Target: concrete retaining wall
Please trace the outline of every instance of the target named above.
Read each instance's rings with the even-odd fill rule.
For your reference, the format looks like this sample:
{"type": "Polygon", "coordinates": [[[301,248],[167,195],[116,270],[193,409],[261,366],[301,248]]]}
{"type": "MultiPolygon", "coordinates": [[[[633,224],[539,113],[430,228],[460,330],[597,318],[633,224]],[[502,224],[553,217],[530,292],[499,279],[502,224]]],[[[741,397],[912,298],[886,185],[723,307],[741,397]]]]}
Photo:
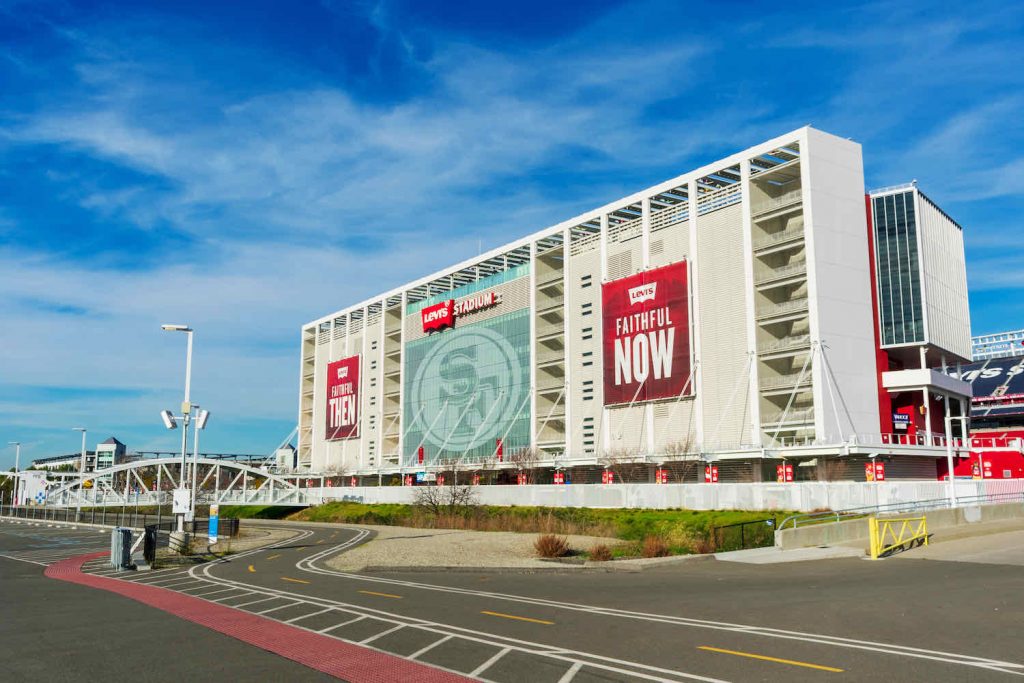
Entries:
{"type": "MultiPolygon", "coordinates": [[[[666,509],[679,508],[698,510],[727,509],[759,511],[792,510],[803,512],[822,510],[837,510],[921,500],[946,498],[946,483],[937,481],[901,481],[879,483],[851,482],[830,482],[706,484],[658,484],[483,486],[475,487],[481,503],[491,505],[666,509]]],[[[366,503],[412,503],[415,487],[388,487],[309,488],[310,495],[315,499],[352,501],[366,503]]],[[[956,484],[958,496],[975,496],[987,493],[1024,491],[1024,480],[961,481],[956,484]]]]}

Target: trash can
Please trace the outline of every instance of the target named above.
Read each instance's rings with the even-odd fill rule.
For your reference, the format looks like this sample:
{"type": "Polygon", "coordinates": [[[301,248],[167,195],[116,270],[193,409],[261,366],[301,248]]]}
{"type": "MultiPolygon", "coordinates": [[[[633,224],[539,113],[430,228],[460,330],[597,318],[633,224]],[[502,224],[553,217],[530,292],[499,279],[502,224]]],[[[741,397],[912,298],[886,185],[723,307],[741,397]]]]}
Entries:
{"type": "Polygon", "coordinates": [[[154,564],[155,560],[157,545],[157,535],[158,531],[156,525],[147,525],[145,531],[143,553],[145,561],[151,566],[154,564]]]}
{"type": "Polygon", "coordinates": [[[112,568],[119,570],[127,569],[131,567],[131,555],[132,535],[130,528],[116,527],[112,530],[111,539],[111,551],[110,560],[112,568]]]}

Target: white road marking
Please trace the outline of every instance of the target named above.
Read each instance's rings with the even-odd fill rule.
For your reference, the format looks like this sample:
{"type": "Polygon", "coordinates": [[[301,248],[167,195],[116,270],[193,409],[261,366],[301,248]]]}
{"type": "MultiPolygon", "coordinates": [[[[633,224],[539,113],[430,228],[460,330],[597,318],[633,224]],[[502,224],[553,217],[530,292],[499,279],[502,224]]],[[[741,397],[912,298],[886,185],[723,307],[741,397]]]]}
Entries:
{"type": "Polygon", "coordinates": [[[290,624],[308,618],[321,614],[332,611],[334,608],[326,608],[312,613],[289,619],[284,622],[290,624]]]}
{"type": "Polygon", "coordinates": [[[510,651],[510,648],[504,648],[499,651],[468,674],[471,677],[477,677],[510,651]]]}
{"type": "Polygon", "coordinates": [[[404,624],[401,624],[369,637],[359,641],[359,644],[367,644],[396,631],[397,631],[406,627],[404,624]]]}
{"type": "Polygon", "coordinates": [[[325,634],[329,632],[342,627],[362,620],[368,618],[364,615],[362,615],[344,622],[342,622],[318,631],[320,633],[325,634]]]}
{"type": "Polygon", "coordinates": [[[559,680],[558,683],[570,683],[575,676],[578,671],[582,668],[582,662],[577,662],[573,664],[559,680]]]}
{"type": "Polygon", "coordinates": [[[438,646],[452,639],[453,635],[448,635],[438,640],[408,656],[408,658],[414,660],[438,646]]]}

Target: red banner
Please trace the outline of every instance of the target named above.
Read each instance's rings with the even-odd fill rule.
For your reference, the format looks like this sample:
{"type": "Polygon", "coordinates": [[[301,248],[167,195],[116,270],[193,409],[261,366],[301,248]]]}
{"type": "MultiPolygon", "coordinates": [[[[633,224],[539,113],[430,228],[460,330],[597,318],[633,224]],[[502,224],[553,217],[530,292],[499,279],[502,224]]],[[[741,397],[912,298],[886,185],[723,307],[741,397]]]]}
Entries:
{"type": "Polygon", "coordinates": [[[359,411],[359,381],[360,357],[356,355],[338,360],[328,365],[326,425],[326,440],[334,440],[358,437],[359,411]]]}
{"type": "Polygon", "coordinates": [[[883,462],[867,462],[865,465],[865,473],[866,481],[870,482],[875,481],[885,481],[885,466],[883,462]]]}
{"type": "Polygon", "coordinates": [[[705,465],[705,483],[718,483],[718,469],[717,465],[705,465]]]}
{"type": "Polygon", "coordinates": [[[454,323],[454,300],[448,300],[437,304],[421,309],[421,318],[424,332],[443,329],[445,327],[452,327],[454,323]]]}
{"type": "Polygon", "coordinates": [[[609,405],[675,397],[685,393],[690,396],[694,390],[687,384],[691,374],[690,355],[688,292],[688,273],[686,261],[605,283],[602,288],[604,382],[604,404],[609,405]]]}

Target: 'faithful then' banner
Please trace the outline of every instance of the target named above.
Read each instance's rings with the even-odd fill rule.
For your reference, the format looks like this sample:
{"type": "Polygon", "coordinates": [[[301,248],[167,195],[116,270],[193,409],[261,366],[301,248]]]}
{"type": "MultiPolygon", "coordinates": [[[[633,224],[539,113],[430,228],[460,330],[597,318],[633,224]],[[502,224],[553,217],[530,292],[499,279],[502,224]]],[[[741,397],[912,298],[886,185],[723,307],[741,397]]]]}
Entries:
{"type": "Polygon", "coordinates": [[[357,354],[328,364],[326,416],[326,440],[334,440],[358,437],[359,413],[359,380],[360,358],[357,354]]]}
{"type": "Polygon", "coordinates": [[[687,263],[681,262],[606,283],[602,289],[604,384],[604,405],[640,402],[692,394],[690,354],[687,263]]]}

